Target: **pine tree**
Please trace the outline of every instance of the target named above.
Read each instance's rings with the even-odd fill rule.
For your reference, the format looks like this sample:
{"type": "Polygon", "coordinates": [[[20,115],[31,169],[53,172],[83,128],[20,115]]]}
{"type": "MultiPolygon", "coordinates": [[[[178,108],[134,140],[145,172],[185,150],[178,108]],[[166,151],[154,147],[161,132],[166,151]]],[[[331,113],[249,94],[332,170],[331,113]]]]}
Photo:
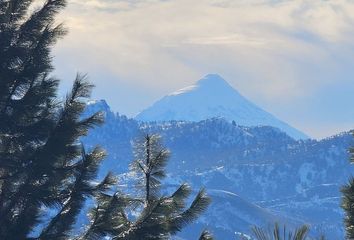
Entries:
{"type": "Polygon", "coordinates": [[[309,227],[305,225],[302,226],[294,230],[294,232],[288,231],[285,226],[281,230],[278,223],[275,223],[274,228],[270,231],[268,231],[268,232],[263,229],[259,227],[253,227],[252,230],[254,235],[257,240],[303,240],[307,239],[307,235],[309,231],[309,227]]]}
{"type": "MultiPolygon", "coordinates": [[[[346,238],[349,239],[354,239],[354,178],[352,177],[347,184],[343,186],[341,191],[342,191],[343,196],[342,197],[342,207],[345,212],[345,216],[344,220],[346,233],[346,238]]],[[[354,148],[350,148],[349,152],[351,156],[350,158],[350,162],[354,164],[354,148]]]]}
{"type": "Polygon", "coordinates": [[[86,82],[85,77],[78,75],[74,83],[72,91],[67,97],[64,103],[60,103],[57,99],[58,80],[49,76],[53,68],[51,64],[51,46],[66,32],[61,25],[54,25],[54,16],[65,6],[66,0],[48,0],[39,8],[33,12],[28,12],[33,0],[5,0],[0,2],[0,186],[0,239],[27,239],[36,227],[44,226],[37,231],[35,239],[66,239],[70,236],[73,225],[87,197],[91,197],[106,191],[114,182],[114,178],[109,174],[101,183],[95,184],[91,182],[95,177],[99,164],[105,155],[104,151],[98,147],[87,153],[78,140],[82,136],[87,134],[88,129],[103,122],[100,114],[95,114],[85,119],[81,119],[81,114],[85,106],[83,99],[89,97],[92,86],[86,82]],[[46,210],[56,210],[57,214],[48,221],[42,222],[42,218],[46,210]]]}
{"type": "MultiPolygon", "coordinates": [[[[169,151],[162,146],[158,135],[147,135],[142,139],[135,143],[135,159],[132,164],[132,172],[138,178],[136,188],[141,193],[136,196],[128,196],[121,193],[112,196],[104,195],[100,196],[105,199],[98,202],[106,202],[105,206],[101,205],[94,209],[91,216],[92,224],[83,239],[97,237],[111,236],[116,240],[120,240],[127,239],[132,240],[147,239],[168,239],[179,232],[186,226],[190,224],[198,218],[206,209],[210,203],[210,199],[202,188],[196,196],[189,207],[186,202],[191,194],[191,188],[186,184],[182,184],[175,192],[170,195],[161,195],[161,181],[166,176],[165,169],[169,156],[169,151]],[[138,216],[134,219],[129,218],[129,208],[134,208],[135,212],[139,210],[138,216]],[[104,219],[111,219],[113,215],[117,218],[110,225],[106,225],[107,221],[104,219]]],[[[200,239],[212,239],[211,235],[206,231],[201,234],[200,239]]]]}

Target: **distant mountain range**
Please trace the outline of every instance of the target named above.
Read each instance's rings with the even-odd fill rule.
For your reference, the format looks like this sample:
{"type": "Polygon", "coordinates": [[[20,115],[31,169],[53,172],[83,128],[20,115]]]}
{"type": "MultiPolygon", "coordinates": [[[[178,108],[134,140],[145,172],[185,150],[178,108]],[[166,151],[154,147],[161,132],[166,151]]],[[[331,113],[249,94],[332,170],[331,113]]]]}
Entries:
{"type": "Polygon", "coordinates": [[[199,121],[209,119],[215,117],[220,117],[230,121],[234,121],[237,125],[248,126],[272,126],[280,129],[295,139],[309,139],[307,135],[283,122],[254,104],[241,95],[238,91],[231,87],[223,78],[216,74],[209,74],[191,86],[181,89],[166,96],[161,99],[148,108],[139,113],[134,119],[145,122],[156,121],[168,121],[172,120],[183,121],[199,121]]]}
{"type": "Polygon", "coordinates": [[[296,140],[277,128],[266,126],[251,127],[238,125],[222,118],[214,118],[198,121],[181,121],[143,122],[113,113],[105,100],[89,102],[85,115],[99,111],[103,111],[106,117],[106,124],[91,131],[88,137],[83,140],[86,145],[91,146],[101,144],[109,153],[101,169],[101,174],[110,170],[120,174],[122,182],[129,181],[127,177],[128,165],[132,159],[132,140],[145,133],[158,133],[163,137],[164,143],[171,151],[172,155],[168,168],[169,173],[166,186],[173,187],[182,182],[190,182],[195,190],[204,185],[214,200],[206,214],[199,220],[197,224],[187,228],[177,239],[196,239],[196,235],[202,228],[207,227],[213,231],[217,239],[238,239],[241,234],[249,234],[251,225],[268,226],[276,221],[292,226],[304,223],[311,224],[312,234],[325,233],[329,239],[343,239],[343,213],[340,207],[340,186],[346,183],[354,169],[348,162],[348,148],[353,145],[353,139],[349,131],[323,140],[296,140]]]}

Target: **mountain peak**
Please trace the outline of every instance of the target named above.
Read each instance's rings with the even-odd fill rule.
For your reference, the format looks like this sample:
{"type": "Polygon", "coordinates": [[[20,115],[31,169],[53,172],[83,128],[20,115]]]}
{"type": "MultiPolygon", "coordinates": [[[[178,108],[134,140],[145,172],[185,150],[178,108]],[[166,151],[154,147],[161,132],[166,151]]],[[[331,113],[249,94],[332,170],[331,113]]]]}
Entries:
{"type": "Polygon", "coordinates": [[[209,98],[214,96],[216,91],[217,92],[222,94],[220,95],[224,95],[231,92],[238,93],[237,91],[230,86],[228,82],[219,75],[217,74],[209,74],[207,75],[206,75],[191,86],[185,87],[174,92],[168,95],[169,96],[173,96],[195,92],[204,93],[204,95],[208,95],[209,98]]]}
{"type": "Polygon", "coordinates": [[[279,128],[290,136],[296,139],[304,139],[308,138],[306,135],[283,122],[254,104],[244,97],[230,85],[218,74],[208,74],[193,85],[179,90],[162,98],[150,107],[137,114],[136,119],[142,121],[167,121],[171,120],[198,121],[216,117],[222,117],[229,121],[235,121],[237,125],[248,126],[271,126],[279,128]]]}
{"type": "Polygon", "coordinates": [[[205,76],[197,82],[198,85],[211,84],[226,84],[224,83],[228,84],[220,75],[216,74],[209,74],[205,76]]]}
{"type": "Polygon", "coordinates": [[[208,74],[198,81],[196,84],[197,85],[201,87],[215,88],[232,88],[226,80],[219,75],[217,74],[208,74]]]}

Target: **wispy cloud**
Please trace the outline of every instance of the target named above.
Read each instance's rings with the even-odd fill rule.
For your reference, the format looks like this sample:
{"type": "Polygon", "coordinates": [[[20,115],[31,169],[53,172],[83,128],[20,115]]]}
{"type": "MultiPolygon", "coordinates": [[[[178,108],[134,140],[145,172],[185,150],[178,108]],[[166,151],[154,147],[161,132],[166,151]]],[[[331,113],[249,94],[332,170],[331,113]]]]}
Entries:
{"type": "Polygon", "coordinates": [[[233,35],[220,36],[214,37],[216,36],[204,37],[199,37],[187,39],[184,43],[188,44],[205,45],[245,45],[250,46],[259,47],[263,46],[267,44],[267,40],[258,38],[254,38],[247,36],[232,34],[233,35]]]}
{"type": "Polygon", "coordinates": [[[146,0],[148,1],[142,0],[88,0],[84,1],[80,0],[72,0],[70,5],[83,9],[97,11],[103,11],[109,13],[116,13],[122,11],[127,11],[132,10],[137,8],[141,8],[147,5],[153,4],[155,3],[164,2],[164,0],[146,0]]]}

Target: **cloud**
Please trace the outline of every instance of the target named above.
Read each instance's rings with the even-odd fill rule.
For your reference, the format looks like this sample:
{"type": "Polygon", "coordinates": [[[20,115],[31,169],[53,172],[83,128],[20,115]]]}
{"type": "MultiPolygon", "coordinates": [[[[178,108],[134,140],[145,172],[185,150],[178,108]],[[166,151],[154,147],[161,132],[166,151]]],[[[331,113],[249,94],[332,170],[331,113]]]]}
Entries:
{"type": "Polygon", "coordinates": [[[188,44],[203,45],[240,45],[255,46],[259,46],[266,45],[267,41],[263,39],[257,38],[251,38],[251,37],[234,34],[230,35],[213,37],[215,36],[211,36],[207,37],[193,38],[187,39],[184,43],[188,44]]]}
{"type": "MultiPolygon", "coordinates": [[[[68,26],[70,33],[56,48],[57,74],[71,73],[80,70],[98,78],[94,79],[99,91],[110,84],[128,86],[149,92],[152,101],[163,95],[190,84],[205,74],[212,72],[217,72],[224,76],[235,87],[255,101],[269,107],[275,104],[283,103],[296,105],[297,101],[312,95],[324,87],[349,80],[347,76],[354,74],[352,67],[354,50],[354,2],[342,0],[329,1],[315,0],[283,1],[261,0],[200,0],[196,1],[186,0],[134,0],[72,0],[60,19],[68,26]],[[98,77],[108,75],[113,76],[108,79],[98,77]]],[[[117,96],[110,95],[106,97],[118,102],[123,101],[117,96]]],[[[140,104],[141,108],[151,104],[145,100],[140,104]]],[[[122,103],[115,108],[124,108],[122,103]]],[[[131,113],[141,109],[131,109],[131,113]]]]}
{"type": "Polygon", "coordinates": [[[142,0],[88,0],[84,1],[80,0],[72,0],[70,3],[72,6],[77,8],[84,9],[91,11],[101,11],[109,13],[115,13],[123,11],[127,11],[132,10],[136,8],[142,8],[147,5],[162,2],[165,0],[150,0],[146,1],[142,0]]]}

